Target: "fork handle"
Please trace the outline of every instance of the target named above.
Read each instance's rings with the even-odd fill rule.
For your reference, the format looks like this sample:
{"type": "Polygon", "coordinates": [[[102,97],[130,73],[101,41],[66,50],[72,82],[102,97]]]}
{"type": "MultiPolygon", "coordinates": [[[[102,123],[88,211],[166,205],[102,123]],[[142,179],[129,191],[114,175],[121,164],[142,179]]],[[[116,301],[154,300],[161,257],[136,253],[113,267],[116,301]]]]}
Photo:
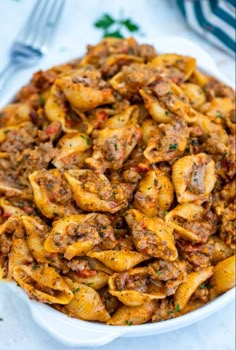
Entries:
{"type": "Polygon", "coordinates": [[[0,73],[0,94],[1,94],[4,87],[7,83],[11,77],[14,72],[18,69],[18,66],[15,64],[11,62],[10,61],[0,73]]]}

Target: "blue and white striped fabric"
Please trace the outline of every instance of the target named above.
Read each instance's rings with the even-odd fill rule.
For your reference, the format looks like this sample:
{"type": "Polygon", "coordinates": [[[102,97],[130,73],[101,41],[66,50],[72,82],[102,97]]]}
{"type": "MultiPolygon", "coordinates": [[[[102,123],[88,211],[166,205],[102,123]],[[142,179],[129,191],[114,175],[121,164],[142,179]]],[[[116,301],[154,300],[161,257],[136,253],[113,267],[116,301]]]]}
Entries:
{"type": "Polygon", "coordinates": [[[235,51],[235,30],[236,22],[235,18],[236,4],[236,0],[176,0],[182,12],[188,23],[193,29],[216,45],[224,49],[229,53],[234,55],[235,51]]]}

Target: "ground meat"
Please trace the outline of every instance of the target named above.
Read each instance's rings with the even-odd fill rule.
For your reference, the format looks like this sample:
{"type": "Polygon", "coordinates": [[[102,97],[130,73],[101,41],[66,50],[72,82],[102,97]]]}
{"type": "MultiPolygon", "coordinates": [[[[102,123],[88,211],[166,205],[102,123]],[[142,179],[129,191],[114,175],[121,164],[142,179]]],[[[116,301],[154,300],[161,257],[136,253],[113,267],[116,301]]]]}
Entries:
{"type": "Polygon", "coordinates": [[[231,221],[225,220],[224,219],[220,227],[220,236],[223,241],[233,249],[235,249],[236,247],[236,220],[229,220],[231,221]]]}
{"type": "Polygon", "coordinates": [[[81,258],[75,258],[73,259],[67,263],[67,265],[72,271],[79,272],[85,270],[90,270],[89,261],[85,259],[81,258]]]}
{"type": "Polygon", "coordinates": [[[121,273],[117,276],[115,280],[116,288],[119,290],[134,290],[139,291],[145,293],[147,292],[150,284],[150,279],[147,275],[139,274],[131,275],[127,272],[123,273],[121,273]]]}
{"type": "Polygon", "coordinates": [[[169,301],[168,299],[165,299],[160,301],[152,317],[152,321],[155,322],[157,322],[174,318],[177,316],[176,311],[173,304],[173,301],[169,301]]]}
{"type": "Polygon", "coordinates": [[[12,130],[7,133],[5,141],[0,145],[0,151],[5,152],[11,153],[15,153],[19,151],[21,151],[27,147],[32,146],[35,141],[28,131],[23,128],[20,129],[12,130]]]}
{"type": "Polygon", "coordinates": [[[168,262],[164,260],[159,260],[149,265],[149,272],[151,275],[151,279],[155,281],[155,280],[159,280],[163,282],[165,282],[165,291],[168,296],[173,295],[178,287],[185,279],[187,275],[187,266],[185,262],[183,261],[177,260],[173,262],[168,262]]]}
{"type": "Polygon", "coordinates": [[[145,61],[148,61],[152,59],[157,56],[157,53],[153,46],[146,44],[143,44],[139,45],[139,56],[143,58],[144,58],[145,61]]]}
{"type": "Polygon", "coordinates": [[[209,294],[209,290],[203,283],[194,293],[191,298],[191,301],[198,300],[200,300],[204,302],[205,303],[209,301],[210,293],[209,294]]]}
{"type": "Polygon", "coordinates": [[[206,212],[203,216],[198,218],[196,217],[195,216],[194,221],[190,221],[186,219],[180,217],[176,217],[176,223],[180,226],[198,235],[200,242],[207,242],[208,238],[216,232],[218,226],[217,223],[218,223],[217,216],[211,211],[206,212]]]}
{"type": "Polygon", "coordinates": [[[192,264],[195,270],[201,270],[202,268],[210,266],[211,264],[210,258],[207,256],[198,252],[193,252],[189,253],[183,253],[183,257],[192,264]]]}
{"type": "Polygon", "coordinates": [[[123,140],[118,140],[117,136],[114,136],[107,139],[104,144],[103,149],[104,156],[107,161],[116,161],[120,160],[124,157],[125,151],[125,144],[123,140]]]}
{"type": "Polygon", "coordinates": [[[187,145],[187,138],[189,133],[186,122],[181,121],[177,121],[171,124],[158,124],[158,132],[150,138],[150,140],[147,144],[147,148],[144,152],[145,157],[152,158],[152,161],[161,162],[166,161],[171,162],[175,160],[181,156],[184,152],[185,148],[187,145]],[[153,147],[150,150],[149,144],[153,147]]]}
{"type": "Polygon", "coordinates": [[[235,96],[234,90],[231,87],[227,86],[216,79],[212,77],[210,79],[204,87],[203,87],[205,92],[207,96],[210,100],[216,97],[228,97],[233,100],[234,100],[235,96]]]}
{"type": "Polygon", "coordinates": [[[177,260],[173,262],[168,262],[164,260],[159,260],[149,265],[149,269],[151,274],[152,279],[158,279],[163,281],[167,281],[171,279],[179,279],[183,280],[186,276],[186,265],[184,261],[177,260]]]}
{"type": "Polygon", "coordinates": [[[205,174],[205,170],[206,170],[204,165],[194,163],[192,173],[189,181],[188,186],[191,192],[197,194],[203,194],[205,191],[205,186],[204,182],[205,174]]]}

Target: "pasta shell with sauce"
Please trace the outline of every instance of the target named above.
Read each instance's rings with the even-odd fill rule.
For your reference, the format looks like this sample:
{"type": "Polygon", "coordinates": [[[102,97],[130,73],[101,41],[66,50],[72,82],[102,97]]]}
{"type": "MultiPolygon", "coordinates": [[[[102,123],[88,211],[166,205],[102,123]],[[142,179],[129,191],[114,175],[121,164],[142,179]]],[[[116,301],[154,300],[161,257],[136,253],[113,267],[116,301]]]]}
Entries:
{"type": "Polygon", "coordinates": [[[65,94],[66,98],[72,106],[81,111],[86,111],[97,107],[98,106],[115,102],[115,99],[110,88],[97,89],[91,86],[87,86],[82,83],[73,81],[72,77],[63,77],[56,80],[56,85],[65,94]]]}
{"type": "Polygon", "coordinates": [[[110,275],[114,272],[104,265],[99,261],[98,260],[87,257],[83,257],[83,259],[87,261],[89,269],[90,270],[83,270],[75,272],[76,271],[69,271],[68,275],[72,280],[92,287],[93,289],[98,290],[107,285],[108,281],[110,275]]]}
{"type": "Polygon", "coordinates": [[[13,277],[16,282],[24,289],[31,298],[45,303],[52,304],[60,304],[64,305],[69,303],[73,298],[73,294],[68,286],[64,280],[55,270],[55,269],[44,264],[34,264],[26,266],[27,265],[15,266],[13,269],[13,277]]]}
{"type": "Polygon", "coordinates": [[[187,276],[187,280],[180,285],[177,290],[174,296],[174,301],[175,305],[180,311],[184,309],[192,295],[195,291],[200,285],[201,284],[211,277],[213,273],[213,267],[207,267],[195,272],[190,272],[187,276]]]}
{"type": "Polygon", "coordinates": [[[177,197],[178,202],[182,204],[183,203],[193,202],[201,204],[202,201],[206,200],[213,189],[216,182],[215,166],[215,162],[208,155],[204,153],[200,153],[198,154],[189,156],[185,156],[179,159],[173,164],[172,171],[172,179],[177,197]]]}
{"type": "Polygon", "coordinates": [[[187,81],[194,72],[196,68],[196,60],[193,58],[188,56],[184,56],[175,54],[161,54],[157,56],[151,61],[151,65],[153,65],[156,67],[174,67],[176,68],[183,73],[183,81],[187,81]]]}
{"type": "Polygon", "coordinates": [[[76,166],[78,167],[83,164],[84,160],[91,154],[87,151],[91,148],[91,140],[86,134],[82,133],[77,133],[72,135],[66,135],[61,138],[59,142],[60,147],[59,152],[53,160],[52,162],[56,168],[61,169],[67,169],[71,166],[71,162],[73,165],[73,158],[76,159],[76,166]]]}
{"type": "Polygon", "coordinates": [[[58,169],[46,170],[45,169],[36,171],[29,175],[30,184],[31,184],[33,192],[35,202],[38,208],[42,213],[44,215],[49,218],[61,217],[77,212],[71,204],[72,198],[70,189],[62,174],[58,169]]]}
{"type": "Polygon", "coordinates": [[[26,240],[22,238],[13,238],[11,249],[10,254],[9,252],[8,271],[7,277],[9,280],[13,278],[12,277],[13,271],[15,266],[25,265],[33,262],[33,258],[30,251],[28,246],[26,240]]]}
{"type": "Polygon", "coordinates": [[[54,222],[53,229],[45,241],[44,247],[48,252],[55,253],[64,253],[65,258],[69,260],[76,256],[83,256],[95,246],[102,242],[102,240],[110,237],[113,241],[113,230],[110,224],[110,222],[105,215],[101,214],[89,213],[91,214],[86,214],[66,216],[59,220],[54,222]]]}
{"type": "Polygon", "coordinates": [[[67,126],[66,121],[65,98],[58,86],[55,83],[51,88],[49,96],[47,99],[44,107],[45,113],[47,117],[51,122],[58,121],[61,123],[63,132],[75,133],[78,131],[74,129],[67,126]]]}
{"type": "Polygon", "coordinates": [[[235,286],[235,255],[232,256],[222,261],[221,261],[215,266],[213,274],[210,281],[212,288],[210,291],[211,299],[212,299],[221,294],[227,291],[235,286]]]}
{"type": "Polygon", "coordinates": [[[129,209],[125,214],[125,218],[128,224],[132,231],[133,240],[137,250],[143,253],[148,254],[153,257],[157,257],[162,258],[166,260],[172,261],[176,260],[178,256],[178,252],[175,246],[174,238],[172,234],[173,230],[172,226],[165,222],[161,219],[157,217],[150,218],[144,215],[136,209],[129,209]]]}
{"type": "Polygon", "coordinates": [[[95,211],[115,213],[116,212],[127,206],[127,200],[126,195],[123,191],[119,186],[113,186],[109,181],[105,175],[100,174],[96,174],[90,170],[82,169],[80,170],[69,170],[65,172],[65,176],[73,193],[73,196],[77,204],[82,210],[95,212],[95,211]]]}
{"type": "Polygon", "coordinates": [[[141,267],[139,268],[132,269],[126,272],[113,274],[109,279],[108,283],[109,287],[109,293],[114,296],[118,298],[123,304],[130,306],[134,306],[141,305],[152,300],[158,299],[162,299],[166,297],[166,292],[165,294],[164,289],[149,281],[148,267],[141,267]],[[131,286],[129,285],[131,282],[131,286]]]}
{"type": "Polygon", "coordinates": [[[112,270],[118,272],[122,272],[130,269],[136,265],[146,260],[150,259],[150,257],[141,253],[133,251],[128,251],[108,250],[106,251],[92,251],[88,253],[87,252],[87,256],[98,259],[100,261],[106,266],[112,270]]]}
{"type": "Polygon", "coordinates": [[[134,206],[144,214],[150,217],[158,216],[163,216],[163,213],[168,210],[172,203],[174,198],[174,189],[172,184],[169,178],[158,169],[153,170],[149,170],[143,179],[140,181],[139,186],[134,198],[134,206]]]}
{"type": "Polygon", "coordinates": [[[98,293],[92,288],[81,283],[75,282],[68,278],[64,279],[68,285],[73,292],[74,296],[70,302],[65,306],[66,312],[70,317],[73,317],[88,321],[95,321],[106,322],[110,320],[110,316],[103,303],[98,293]]]}
{"type": "Polygon", "coordinates": [[[177,206],[165,216],[165,221],[173,226],[174,230],[177,231],[182,238],[195,242],[200,242],[201,238],[198,234],[194,232],[189,229],[184,228],[182,223],[181,220],[185,222],[195,222],[204,212],[205,211],[203,207],[192,203],[187,203],[189,204],[182,204],[177,206]],[[178,218],[179,220],[181,222],[178,222],[178,218]]]}
{"type": "Polygon", "coordinates": [[[151,318],[153,313],[154,313],[156,306],[156,302],[152,300],[152,301],[144,303],[144,304],[137,306],[129,306],[123,305],[113,314],[111,318],[107,323],[108,325],[123,326],[127,325],[128,326],[142,324],[148,322],[151,318]]]}
{"type": "Polygon", "coordinates": [[[32,254],[37,261],[41,263],[47,263],[62,270],[66,270],[68,269],[59,257],[58,254],[53,253],[49,253],[44,247],[44,243],[45,239],[48,235],[48,228],[41,221],[34,217],[26,216],[21,217],[26,233],[26,238],[28,246],[32,254]]]}

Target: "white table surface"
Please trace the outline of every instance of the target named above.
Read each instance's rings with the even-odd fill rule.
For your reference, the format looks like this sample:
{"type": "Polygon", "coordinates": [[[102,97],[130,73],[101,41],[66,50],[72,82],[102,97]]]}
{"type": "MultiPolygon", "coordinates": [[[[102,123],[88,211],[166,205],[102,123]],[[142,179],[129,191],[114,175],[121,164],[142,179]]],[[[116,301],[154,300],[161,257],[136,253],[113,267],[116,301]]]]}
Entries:
{"type": "MultiPolygon", "coordinates": [[[[100,39],[101,33],[91,25],[102,13],[107,12],[117,17],[122,13],[126,16],[131,18],[142,26],[143,36],[137,36],[138,40],[145,42],[145,36],[179,35],[187,38],[200,45],[212,55],[218,66],[227,77],[232,79],[235,71],[235,64],[233,59],[215,47],[205,41],[187,27],[173,0],[70,0],[66,0],[66,5],[61,22],[49,54],[42,59],[38,66],[22,71],[14,77],[6,89],[5,96],[9,96],[19,88],[21,84],[28,80],[33,72],[38,69],[43,69],[57,63],[65,61],[83,53],[87,43],[95,43],[100,39]]],[[[120,349],[139,350],[145,349],[150,350],[197,350],[201,349],[208,350],[235,350],[235,344],[235,305],[232,303],[210,317],[193,325],[177,331],[155,336],[136,338],[127,338],[119,339],[108,345],[99,348],[103,350],[116,350],[120,349]]],[[[7,287],[0,283],[0,318],[4,318],[0,323],[0,350],[71,350],[76,348],[70,348],[56,342],[44,331],[37,326],[32,319],[28,307],[24,302],[13,295],[7,287]]],[[[35,0],[0,0],[0,69],[7,61],[9,48],[11,43],[29,12],[35,0]]],[[[96,349],[91,347],[85,349],[96,349]]]]}

